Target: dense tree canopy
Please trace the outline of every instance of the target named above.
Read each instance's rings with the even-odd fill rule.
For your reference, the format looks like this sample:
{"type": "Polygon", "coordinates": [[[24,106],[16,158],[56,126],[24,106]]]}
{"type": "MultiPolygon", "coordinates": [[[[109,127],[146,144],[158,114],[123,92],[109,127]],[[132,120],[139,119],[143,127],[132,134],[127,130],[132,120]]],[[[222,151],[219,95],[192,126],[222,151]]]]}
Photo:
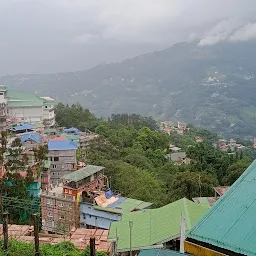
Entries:
{"type": "Polygon", "coordinates": [[[108,120],[96,119],[89,111],[84,109],[79,105],[66,106],[59,104],[56,109],[57,115],[57,121],[59,125],[90,128],[94,131],[100,134],[100,138],[95,139],[90,145],[86,152],[79,152],[79,159],[91,164],[102,165],[106,167],[106,171],[110,180],[111,188],[115,190],[119,190],[123,195],[147,201],[153,202],[155,206],[159,206],[183,197],[191,198],[202,196],[214,196],[213,186],[218,185],[231,185],[248,166],[250,161],[246,156],[238,152],[234,154],[229,154],[221,151],[213,146],[213,142],[217,142],[218,136],[206,130],[191,126],[189,132],[182,136],[172,131],[170,135],[166,135],[158,131],[157,123],[151,117],[145,117],[135,114],[113,114],[108,120]],[[169,144],[173,144],[181,148],[191,160],[190,164],[184,165],[176,165],[168,161],[166,154],[171,153],[169,149],[169,144]],[[201,136],[203,142],[199,143],[195,141],[195,136],[201,136]]]}

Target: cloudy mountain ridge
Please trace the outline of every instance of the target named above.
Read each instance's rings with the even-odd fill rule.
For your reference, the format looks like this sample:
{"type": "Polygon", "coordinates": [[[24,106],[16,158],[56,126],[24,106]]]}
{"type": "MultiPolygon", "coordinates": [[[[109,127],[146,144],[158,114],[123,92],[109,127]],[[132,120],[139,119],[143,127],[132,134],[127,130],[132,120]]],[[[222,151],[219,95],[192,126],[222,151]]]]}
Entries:
{"type": "Polygon", "coordinates": [[[178,43],[165,50],[143,55],[118,63],[100,65],[85,71],[36,75],[23,75],[7,76],[0,78],[0,84],[5,84],[12,88],[20,90],[36,92],[40,95],[50,95],[58,100],[71,103],[79,101],[83,105],[98,115],[106,117],[112,113],[123,112],[134,112],[146,115],[151,115],[160,120],[179,120],[194,123],[222,133],[245,135],[255,135],[256,119],[255,87],[256,65],[255,41],[239,42],[220,43],[213,45],[201,45],[197,42],[191,43],[178,43]]]}

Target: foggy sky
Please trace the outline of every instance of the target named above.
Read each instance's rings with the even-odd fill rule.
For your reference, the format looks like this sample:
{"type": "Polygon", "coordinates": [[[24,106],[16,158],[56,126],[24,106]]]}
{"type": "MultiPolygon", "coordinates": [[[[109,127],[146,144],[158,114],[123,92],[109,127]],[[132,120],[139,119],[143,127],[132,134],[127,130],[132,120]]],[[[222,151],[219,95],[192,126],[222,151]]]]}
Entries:
{"type": "Polygon", "coordinates": [[[122,0],[0,0],[0,75],[20,73],[43,73],[82,70],[103,62],[109,62],[118,61],[144,53],[166,48],[177,42],[199,39],[199,46],[210,45],[225,41],[230,42],[251,40],[256,38],[256,0],[122,0]]]}

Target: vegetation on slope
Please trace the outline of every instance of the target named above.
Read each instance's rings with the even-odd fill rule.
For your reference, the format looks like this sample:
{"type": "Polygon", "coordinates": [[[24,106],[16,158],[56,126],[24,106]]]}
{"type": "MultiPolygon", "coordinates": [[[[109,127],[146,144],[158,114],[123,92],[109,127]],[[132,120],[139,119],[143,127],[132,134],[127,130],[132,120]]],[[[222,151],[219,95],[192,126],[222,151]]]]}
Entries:
{"type": "MultiPolygon", "coordinates": [[[[65,256],[63,255],[70,256],[89,256],[90,254],[90,250],[88,246],[84,251],[80,251],[70,242],[64,242],[53,245],[49,244],[44,244],[40,245],[40,255],[43,256],[65,256]]],[[[10,240],[9,243],[9,247],[7,252],[6,252],[2,249],[3,247],[3,240],[0,240],[0,256],[34,256],[34,244],[32,243],[27,243],[14,240],[10,240]]],[[[106,256],[106,252],[97,251],[95,256],[106,256]]]]}
{"type": "MultiPolygon", "coordinates": [[[[172,132],[170,136],[162,133],[158,131],[156,122],[151,118],[142,117],[138,115],[119,114],[113,115],[106,121],[93,119],[93,124],[98,123],[94,130],[101,135],[99,139],[94,140],[82,160],[89,164],[102,165],[106,167],[112,189],[118,190],[125,196],[153,202],[155,206],[160,206],[183,197],[191,198],[201,196],[213,196],[213,186],[220,185],[230,185],[236,180],[249,164],[251,160],[244,154],[238,152],[230,155],[213,147],[212,143],[217,140],[217,135],[205,130],[199,129],[192,126],[188,134],[182,135],[172,132]],[[170,153],[169,146],[170,143],[180,147],[186,152],[188,157],[192,160],[190,164],[186,165],[176,165],[166,160],[166,154],[170,153]],[[200,135],[204,140],[201,144],[195,141],[195,135],[200,135]]],[[[69,106],[59,105],[57,109],[68,110],[66,113],[70,113],[70,108],[74,111],[74,106],[69,106]]],[[[72,117],[65,114],[66,120],[72,120],[72,117]]],[[[90,126],[90,120],[88,120],[86,129],[90,126]]],[[[73,126],[72,121],[65,126],[73,126]]],[[[57,122],[62,125],[58,117],[57,111],[57,122]]],[[[81,115],[81,119],[85,118],[81,115]]]]}

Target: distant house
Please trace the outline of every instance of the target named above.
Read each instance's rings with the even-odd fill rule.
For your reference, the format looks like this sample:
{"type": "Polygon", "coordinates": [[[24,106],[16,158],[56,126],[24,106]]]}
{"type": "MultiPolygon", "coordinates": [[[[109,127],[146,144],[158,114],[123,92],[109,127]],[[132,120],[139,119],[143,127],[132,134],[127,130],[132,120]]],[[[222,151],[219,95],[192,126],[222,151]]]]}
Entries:
{"type": "Polygon", "coordinates": [[[196,136],[195,139],[197,143],[199,143],[203,142],[203,138],[202,140],[201,136],[196,136]]]}
{"type": "Polygon", "coordinates": [[[228,186],[220,186],[216,187],[213,187],[215,192],[215,196],[213,197],[199,197],[191,199],[196,203],[199,204],[208,208],[212,207],[220,197],[224,195],[230,187],[228,186]]]}
{"type": "Polygon", "coordinates": [[[73,127],[69,128],[65,128],[63,129],[64,133],[71,134],[76,134],[77,135],[81,133],[82,132],[78,130],[80,129],[73,127]]]}
{"type": "Polygon", "coordinates": [[[46,231],[58,233],[64,233],[63,228],[69,232],[75,227],[80,227],[80,215],[79,204],[82,198],[90,195],[90,191],[100,190],[106,186],[106,177],[104,174],[104,167],[99,166],[88,165],[84,168],[68,174],[63,177],[62,178],[63,183],[58,183],[55,185],[50,185],[47,189],[42,192],[41,199],[42,223],[42,229],[46,231]]]}
{"type": "Polygon", "coordinates": [[[21,142],[26,149],[31,150],[34,148],[35,148],[42,144],[42,138],[40,134],[36,133],[26,133],[28,134],[24,134],[21,139],[21,142]]]}
{"type": "Polygon", "coordinates": [[[112,222],[115,221],[121,220],[123,214],[134,211],[138,211],[147,209],[153,204],[139,200],[128,198],[123,197],[118,195],[114,195],[111,190],[106,192],[99,195],[94,200],[96,204],[93,204],[87,201],[81,202],[80,207],[80,222],[82,227],[91,228],[98,228],[109,229],[112,222]]]}
{"type": "Polygon", "coordinates": [[[164,206],[160,208],[134,212],[124,214],[121,221],[112,222],[109,233],[108,241],[117,242],[117,252],[129,252],[130,248],[130,236],[131,238],[132,251],[138,251],[149,248],[158,248],[162,245],[164,247],[171,248],[174,241],[180,238],[180,230],[181,216],[183,215],[185,219],[185,225],[186,231],[190,230],[193,225],[207,212],[207,208],[198,205],[187,199],[184,198],[164,206]],[[132,223],[132,233],[130,233],[130,226],[132,223]]]}
{"type": "Polygon", "coordinates": [[[30,133],[35,131],[35,126],[31,124],[25,123],[23,124],[14,125],[8,130],[10,131],[14,134],[17,135],[21,134],[21,137],[23,133],[26,133],[30,132],[30,133]]]}
{"type": "Polygon", "coordinates": [[[54,184],[56,184],[63,176],[72,172],[76,170],[76,162],[77,164],[76,155],[76,151],[78,147],[77,143],[69,140],[49,140],[48,143],[48,160],[51,161],[50,176],[50,182],[54,184]]]}
{"type": "Polygon", "coordinates": [[[171,161],[177,163],[185,163],[186,157],[186,153],[184,152],[174,152],[176,153],[171,153],[171,161]]]}
{"type": "Polygon", "coordinates": [[[7,107],[8,111],[7,116],[14,119],[18,122],[31,122],[29,123],[43,122],[47,126],[51,126],[55,124],[54,104],[54,100],[49,97],[40,97],[34,94],[10,90],[4,86],[0,86],[0,103],[7,103],[7,107]]]}

